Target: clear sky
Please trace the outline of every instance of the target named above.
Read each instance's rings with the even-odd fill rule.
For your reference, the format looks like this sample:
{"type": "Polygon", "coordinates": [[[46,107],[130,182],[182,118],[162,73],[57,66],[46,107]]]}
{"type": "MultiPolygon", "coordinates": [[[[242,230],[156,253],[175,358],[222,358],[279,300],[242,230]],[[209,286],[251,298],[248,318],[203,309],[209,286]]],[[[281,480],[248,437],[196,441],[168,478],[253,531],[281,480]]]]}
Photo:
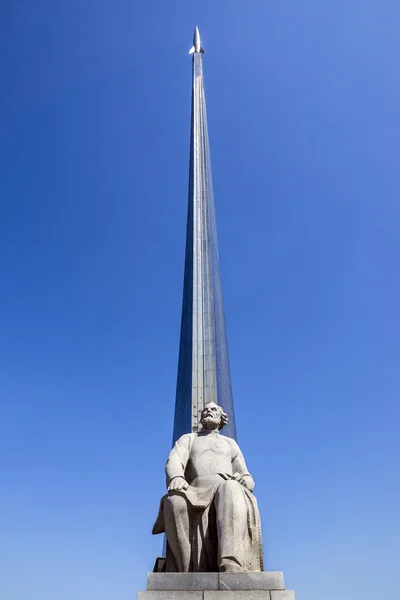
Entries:
{"type": "Polygon", "coordinates": [[[399,425],[400,300],[399,39],[400,4],[394,0],[280,0],[204,0],[200,2],[148,0],[2,0],[0,21],[1,65],[0,376],[0,600],[132,600],[161,550],[162,539],[150,535],[164,486],[164,464],[171,443],[182,293],[188,166],[192,31],[198,23],[205,49],[204,66],[225,305],[239,440],[254,478],[263,524],[267,570],[282,570],[298,600],[373,600],[396,595],[400,536],[399,425]]]}

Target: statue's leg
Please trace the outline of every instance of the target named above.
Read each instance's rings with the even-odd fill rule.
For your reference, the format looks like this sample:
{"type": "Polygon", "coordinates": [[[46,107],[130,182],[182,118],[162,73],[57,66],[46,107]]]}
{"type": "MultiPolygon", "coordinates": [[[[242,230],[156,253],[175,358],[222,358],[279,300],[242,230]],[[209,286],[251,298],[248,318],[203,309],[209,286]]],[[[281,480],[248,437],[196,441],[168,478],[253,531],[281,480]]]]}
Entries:
{"type": "Polygon", "coordinates": [[[175,559],[177,568],[179,572],[188,572],[190,564],[191,550],[189,535],[189,519],[187,502],[185,498],[178,494],[172,494],[165,498],[163,503],[164,513],[165,529],[168,542],[175,559]]]}
{"type": "Polygon", "coordinates": [[[214,500],[217,517],[218,546],[219,562],[220,570],[242,570],[244,560],[244,542],[246,533],[247,521],[247,508],[241,484],[233,480],[227,480],[221,484],[216,493],[214,500]]]}

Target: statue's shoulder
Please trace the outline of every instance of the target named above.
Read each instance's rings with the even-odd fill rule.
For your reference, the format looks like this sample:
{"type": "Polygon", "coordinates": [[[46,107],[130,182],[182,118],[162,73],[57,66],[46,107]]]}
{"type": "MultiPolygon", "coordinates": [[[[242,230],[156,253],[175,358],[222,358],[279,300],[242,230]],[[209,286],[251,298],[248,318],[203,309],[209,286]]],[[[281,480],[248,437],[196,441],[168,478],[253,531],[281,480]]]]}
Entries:
{"type": "Polygon", "coordinates": [[[232,438],[225,436],[222,437],[228,442],[231,447],[231,449],[237,453],[240,449],[236,441],[232,438]]]}
{"type": "Polygon", "coordinates": [[[198,434],[196,433],[188,433],[183,435],[179,438],[178,439],[176,443],[181,446],[184,445],[191,446],[193,442],[196,438],[198,434]]]}
{"type": "Polygon", "coordinates": [[[228,442],[231,446],[238,447],[238,445],[236,441],[232,438],[225,436],[223,436],[228,442]]]}
{"type": "Polygon", "coordinates": [[[195,439],[198,435],[197,433],[185,433],[187,434],[183,434],[179,439],[178,437],[178,441],[185,440],[191,440],[195,439]]]}

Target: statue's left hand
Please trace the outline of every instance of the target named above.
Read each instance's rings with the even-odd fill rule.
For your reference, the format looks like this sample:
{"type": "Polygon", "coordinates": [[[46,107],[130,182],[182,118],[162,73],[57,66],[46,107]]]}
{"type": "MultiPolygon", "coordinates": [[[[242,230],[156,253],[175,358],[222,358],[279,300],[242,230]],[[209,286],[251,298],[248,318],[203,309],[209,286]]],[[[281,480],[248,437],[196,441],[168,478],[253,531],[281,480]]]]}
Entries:
{"type": "Polygon", "coordinates": [[[233,479],[238,482],[250,491],[252,492],[254,489],[255,485],[254,481],[251,476],[247,475],[243,476],[239,473],[236,473],[233,475],[233,479]]]}
{"type": "Polygon", "coordinates": [[[183,477],[179,476],[172,479],[168,487],[168,492],[177,491],[182,491],[186,490],[189,486],[187,482],[183,477]]]}

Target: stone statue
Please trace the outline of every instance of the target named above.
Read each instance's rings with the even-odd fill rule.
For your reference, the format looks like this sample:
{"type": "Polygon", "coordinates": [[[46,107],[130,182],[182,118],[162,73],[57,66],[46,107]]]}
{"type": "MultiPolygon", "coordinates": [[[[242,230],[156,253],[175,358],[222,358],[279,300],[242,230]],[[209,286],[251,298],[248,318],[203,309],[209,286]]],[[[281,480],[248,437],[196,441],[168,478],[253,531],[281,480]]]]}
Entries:
{"type": "Polygon", "coordinates": [[[232,439],[219,434],[219,430],[227,423],[227,416],[219,406],[213,402],[206,405],[201,416],[202,432],[182,435],[175,444],[169,455],[166,468],[168,494],[161,499],[159,512],[152,534],[167,533],[166,571],[185,572],[263,571],[263,563],[260,518],[256,500],[253,494],[254,480],[248,472],[244,458],[237,443],[232,439]]]}

